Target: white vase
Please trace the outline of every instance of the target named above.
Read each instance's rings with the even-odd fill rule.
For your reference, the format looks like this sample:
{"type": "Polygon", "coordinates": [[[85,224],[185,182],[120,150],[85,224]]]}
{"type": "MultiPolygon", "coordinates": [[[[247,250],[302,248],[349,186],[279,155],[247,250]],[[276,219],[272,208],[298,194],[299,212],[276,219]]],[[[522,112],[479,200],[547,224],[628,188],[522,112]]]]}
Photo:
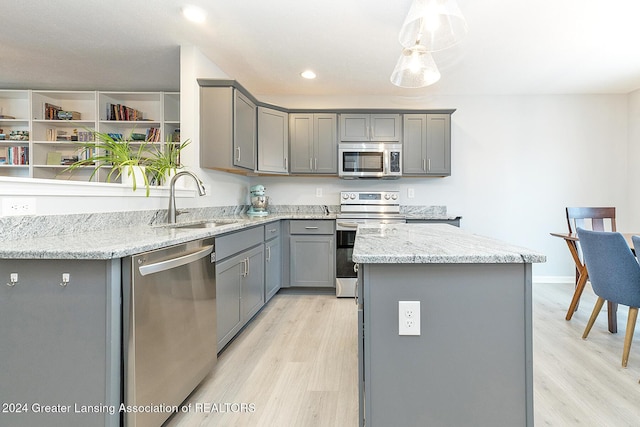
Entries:
{"type": "Polygon", "coordinates": [[[146,188],[145,177],[146,171],[144,166],[127,166],[122,170],[121,177],[121,181],[123,185],[130,187],[136,191],[142,189],[146,192],[146,188]],[[135,189],[134,186],[134,176],[135,178],[135,189]]]}

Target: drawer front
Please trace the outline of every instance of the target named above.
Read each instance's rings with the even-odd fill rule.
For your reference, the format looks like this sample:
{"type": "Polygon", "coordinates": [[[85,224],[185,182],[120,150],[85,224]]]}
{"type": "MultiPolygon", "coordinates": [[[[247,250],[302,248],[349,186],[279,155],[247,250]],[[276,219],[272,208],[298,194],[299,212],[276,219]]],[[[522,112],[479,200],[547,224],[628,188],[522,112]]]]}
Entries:
{"type": "Polygon", "coordinates": [[[281,225],[281,221],[277,221],[271,223],[265,224],[264,229],[264,240],[267,241],[276,237],[280,237],[281,225]]]}
{"type": "Polygon", "coordinates": [[[216,261],[219,261],[230,256],[264,242],[264,226],[259,226],[248,229],[223,235],[215,238],[215,243],[216,261]]]}
{"type": "Polygon", "coordinates": [[[290,220],[290,234],[334,234],[335,226],[335,221],[331,220],[290,220]]]}

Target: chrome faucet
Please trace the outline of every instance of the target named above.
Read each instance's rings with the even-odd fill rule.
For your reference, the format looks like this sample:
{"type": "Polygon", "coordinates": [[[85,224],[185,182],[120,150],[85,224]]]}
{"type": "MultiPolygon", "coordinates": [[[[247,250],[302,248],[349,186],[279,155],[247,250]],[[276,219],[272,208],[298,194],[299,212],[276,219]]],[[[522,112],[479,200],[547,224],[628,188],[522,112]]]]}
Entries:
{"type": "Polygon", "coordinates": [[[168,223],[172,224],[176,223],[176,215],[175,188],[175,183],[180,176],[186,175],[191,176],[195,181],[197,185],[199,194],[200,196],[204,196],[207,193],[202,182],[196,175],[189,171],[181,171],[172,177],[170,184],[170,194],[168,211],[167,218],[168,223]]]}

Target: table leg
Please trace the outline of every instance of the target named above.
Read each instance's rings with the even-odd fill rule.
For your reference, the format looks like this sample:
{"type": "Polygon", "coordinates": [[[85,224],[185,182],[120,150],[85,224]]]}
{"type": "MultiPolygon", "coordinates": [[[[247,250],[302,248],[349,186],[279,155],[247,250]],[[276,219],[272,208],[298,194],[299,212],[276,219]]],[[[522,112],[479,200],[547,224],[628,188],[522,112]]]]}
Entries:
{"type": "Polygon", "coordinates": [[[580,273],[578,281],[576,285],[573,297],[566,315],[565,320],[571,320],[572,316],[575,311],[588,278],[588,274],[586,269],[584,266],[580,266],[580,273]]]}
{"type": "Polygon", "coordinates": [[[609,332],[613,333],[617,333],[617,303],[612,303],[614,302],[607,301],[608,317],[608,328],[609,332]]]}

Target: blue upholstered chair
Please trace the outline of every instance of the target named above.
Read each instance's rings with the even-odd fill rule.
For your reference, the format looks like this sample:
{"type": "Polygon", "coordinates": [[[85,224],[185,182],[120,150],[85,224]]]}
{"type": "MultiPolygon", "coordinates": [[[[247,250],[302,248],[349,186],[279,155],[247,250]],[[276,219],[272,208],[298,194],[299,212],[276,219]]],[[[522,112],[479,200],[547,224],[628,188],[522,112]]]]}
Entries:
{"type": "MultiPolygon", "coordinates": [[[[605,301],[609,301],[628,306],[629,310],[622,359],[622,366],[626,368],[638,312],[640,305],[640,266],[623,236],[616,232],[610,232],[590,231],[578,227],[577,231],[587,269],[594,293],[599,296],[582,337],[586,339],[605,301]]],[[[640,239],[638,243],[640,248],[640,239]]]]}

